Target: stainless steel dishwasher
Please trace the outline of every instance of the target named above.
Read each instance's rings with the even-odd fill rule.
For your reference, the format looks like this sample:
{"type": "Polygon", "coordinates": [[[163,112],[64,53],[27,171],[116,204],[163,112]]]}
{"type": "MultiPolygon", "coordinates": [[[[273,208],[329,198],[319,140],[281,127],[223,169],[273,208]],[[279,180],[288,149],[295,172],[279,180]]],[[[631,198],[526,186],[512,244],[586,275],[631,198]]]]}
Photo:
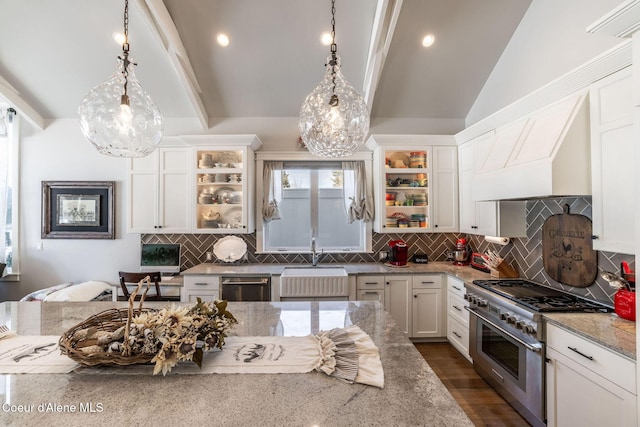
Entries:
{"type": "Polygon", "coordinates": [[[223,276],[221,280],[221,299],[229,301],[271,301],[271,284],[270,277],[242,276],[231,276],[225,277],[223,276]]]}

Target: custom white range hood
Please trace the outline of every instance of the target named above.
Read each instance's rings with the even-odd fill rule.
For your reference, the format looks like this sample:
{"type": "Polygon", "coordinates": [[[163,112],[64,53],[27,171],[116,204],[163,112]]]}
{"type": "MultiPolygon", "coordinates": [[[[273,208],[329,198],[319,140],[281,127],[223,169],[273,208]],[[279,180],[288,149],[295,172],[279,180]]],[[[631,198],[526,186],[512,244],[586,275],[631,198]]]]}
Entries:
{"type": "Polygon", "coordinates": [[[507,200],[521,200],[552,197],[591,195],[589,114],[587,94],[583,92],[557,102],[545,108],[497,129],[474,140],[476,153],[473,195],[474,201],[507,200]]]}

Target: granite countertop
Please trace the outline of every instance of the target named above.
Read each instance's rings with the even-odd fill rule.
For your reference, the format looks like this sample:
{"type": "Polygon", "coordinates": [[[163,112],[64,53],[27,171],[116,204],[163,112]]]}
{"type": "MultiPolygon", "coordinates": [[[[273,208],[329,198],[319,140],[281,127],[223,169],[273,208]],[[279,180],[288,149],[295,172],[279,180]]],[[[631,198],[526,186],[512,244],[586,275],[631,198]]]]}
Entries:
{"type": "Polygon", "coordinates": [[[547,322],[557,325],[595,342],[635,361],[636,359],[636,323],[619,317],[613,313],[545,313],[544,317],[547,322]]]}
{"type": "MultiPolygon", "coordinates": [[[[117,368],[108,368],[108,374],[78,371],[68,374],[34,374],[0,375],[0,392],[10,405],[34,405],[33,412],[17,412],[17,407],[4,406],[0,414],[1,425],[205,425],[238,426],[254,425],[341,426],[368,425],[375,426],[410,425],[472,426],[471,422],[412,344],[403,334],[378,302],[307,302],[233,303],[228,308],[239,321],[233,334],[249,336],[274,335],[293,335],[317,333],[319,328],[326,329],[355,324],[367,332],[378,347],[385,377],[384,389],[358,384],[349,384],[317,372],[305,374],[217,374],[213,375],[181,374],[179,365],[165,377],[160,376],[127,374],[117,368]],[[92,404],[96,412],[41,412],[36,409],[40,403],[66,405],[92,404]]],[[[5,302],[0,305],[0,321],[11,321],[12,328],[22,335],[57,335],[94,314],[115,306],[124,307],[125,303],[100,302],[82,303],[67,303],[5,302]]],[[[163,306],[163,303],[149,303],[148,306],[163,306]]]]}
{"type": "MultiPolygon", "coordinates": [[[[478,279],[488,279],[490,275],[467,266],[455,266],[450,262],[431,262],[426,264],[409,264],[405,267],[394,267],[379,263],[358,263],[324,264],[317,268],[336,266],[343,266],[349,275],[375,274],[415,274],[444,273],[458,278],[464,281],[472,281],[478,279]]],[[[205,263],[193,267],[180,273],[185,275],[281,275],[283,270],[288,267],[310,267],[310,264],[229,264],[205,263]]]]}

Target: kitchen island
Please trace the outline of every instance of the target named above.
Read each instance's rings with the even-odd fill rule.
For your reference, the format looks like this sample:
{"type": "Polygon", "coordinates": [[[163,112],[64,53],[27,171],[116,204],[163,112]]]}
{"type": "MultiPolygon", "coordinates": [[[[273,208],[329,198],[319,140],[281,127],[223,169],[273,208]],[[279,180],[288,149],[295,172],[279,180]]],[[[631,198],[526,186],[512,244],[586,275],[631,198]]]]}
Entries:
{"type": "MultiPolygon", "coordinates": [[[[239,321],[232,334],[243,336],[299,336],[337,327],[357,325],[370,336],[379,349],[385,380],[384,389],[360,384],[349,384],[318,372],[303,374],[222,374],[206,375],[182,373],[179,365],[165,377],[148,374],[130,374],[119,368],[79,370],[68,374],[34,374],[0,375],[0,393],[4,404],[0,413],[0,425],[155,425],[302,426],[409,425],[470,426],[471,422],[412,344],[378,302],[346,302],[299,302],[229,303],[229,309],[239,321]],[[32,408],[32,412],[19,412],[20,408],[32,408]],[[53,411],[38,411],[40,405],[53,411]],[[77,410],[81,403],[84,412],[77,410]]],[[[124,303],[101,302],[87,303],[65,303],[5,302],[0,305],[0,319],[21,335],[57,335],[94,314],[111,307],[125,307],[124,303]]],[[[164,303],[150,303],[146,306],[162,307],[164,303]]]]}

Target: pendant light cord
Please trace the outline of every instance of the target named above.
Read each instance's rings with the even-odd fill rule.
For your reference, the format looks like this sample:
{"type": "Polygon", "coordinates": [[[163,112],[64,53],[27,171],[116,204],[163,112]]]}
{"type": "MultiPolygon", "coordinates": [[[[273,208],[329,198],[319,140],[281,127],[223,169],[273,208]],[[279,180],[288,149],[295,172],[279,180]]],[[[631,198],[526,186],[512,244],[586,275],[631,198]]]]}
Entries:
{"type": "Polygon", "coordinates": [[[129,60],[129,43],[128,34],[129,12],[129,4],[128,0],[125,0],[124,16],[123,20],[124,32],[124,41],[122,47],[122,56],[117,57],[123,61],[123,69],[122,73],[124,77],[124,92],[121,98],[121,105],[129,105],[129,98],[127,93],[128,79],[128,68],[130,64],[137,65],[129,60]]]}
{"type": "Polygon", "coordinates": [[[331,55],[330,65],[332,66],[332,95],[328,104],[332,107],[338,107],[338,98],[335,93],[336,85],[336,73],[335,68],[337,64],[337,46],[335,42],[335,0],[332,0],[331,3],[332,6],[331,11],[332,16],[331,23],[331,32],[332,42],[330,47],[331,55]]]}

